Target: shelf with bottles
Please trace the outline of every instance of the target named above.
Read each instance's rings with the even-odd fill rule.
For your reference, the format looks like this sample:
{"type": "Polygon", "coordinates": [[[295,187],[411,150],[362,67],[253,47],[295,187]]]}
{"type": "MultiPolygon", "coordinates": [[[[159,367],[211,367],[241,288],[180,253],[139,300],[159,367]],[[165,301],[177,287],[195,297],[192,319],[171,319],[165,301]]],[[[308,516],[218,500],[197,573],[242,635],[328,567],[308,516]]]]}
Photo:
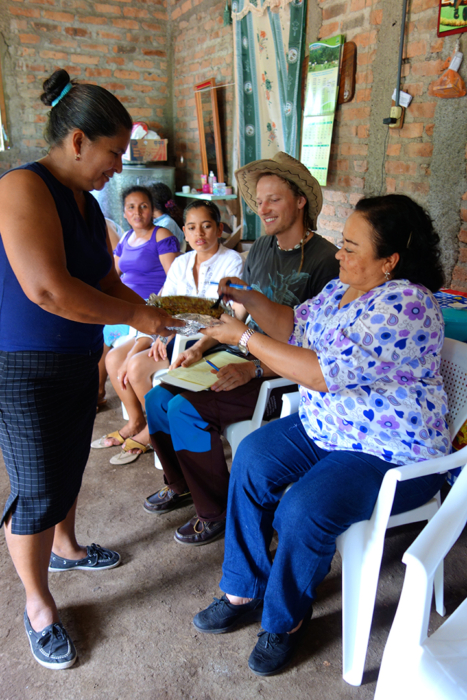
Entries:
{"type": "Polygon", "coordinates": [[[198,192],[195,193],[175,192],[176,196],[188,198],[204,200],[211,201],[220,200],[218,201],[227,200],[233,200],[237,199],[237,194],[222,195],[198,192]]]}

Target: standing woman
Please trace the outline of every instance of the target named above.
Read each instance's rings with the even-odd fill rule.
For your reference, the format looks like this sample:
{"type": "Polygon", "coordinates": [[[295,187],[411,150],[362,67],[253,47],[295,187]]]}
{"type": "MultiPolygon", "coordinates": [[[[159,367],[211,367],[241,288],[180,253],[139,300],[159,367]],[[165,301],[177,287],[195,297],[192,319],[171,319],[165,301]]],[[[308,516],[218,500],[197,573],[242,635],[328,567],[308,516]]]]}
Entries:
{"type": "Polygon", "coordinates": [[[144,332],[168,334],[164,326],[180,323],[144,304],[144,300],[120,281],[112,260],[104,216],[89,190],[100,190],[122,166],[121,158],[129,142],[132,121],[127,111],[115,97],[99,86],[74,83],[65,70],[58,70],[43,85],[42,103],[51,107],[45,135],[51,149],[44,158],[8,172],[0,181],[0,443],[10,480],[11,491],[2,515],[10,555],[26,590],[25,628],[35,660],[51,669],[69,668],[77,658],[74,646],[60,622],[56,604],[49,590],[47,571],[112,568],[120,562],[119,554],[95,545],[79,546],[74,531],[76,505],[91,440],[98,386],[98,363],[102,348],[102,324],[126,323],[144,332]]]}

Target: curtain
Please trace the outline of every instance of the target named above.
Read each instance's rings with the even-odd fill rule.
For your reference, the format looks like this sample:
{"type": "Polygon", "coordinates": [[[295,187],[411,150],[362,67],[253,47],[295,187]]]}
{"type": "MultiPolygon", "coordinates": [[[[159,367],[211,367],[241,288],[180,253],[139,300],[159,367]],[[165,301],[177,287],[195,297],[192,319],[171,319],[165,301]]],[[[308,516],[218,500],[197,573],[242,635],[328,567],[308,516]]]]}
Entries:
{"type": "MultiPolygon", "coordinates": [[[[298,158],[300,150],[302,64],[305,50],[306,0],[233,0],[232,9],[234,44],[236,106],[236,120],[238,135],[237,168],[258,159],[271,157],[280,150],[298,158]]],[[[260,236],[262,222],[243,202],[244,226],[243,237],[251,241],[260,236]]]]}

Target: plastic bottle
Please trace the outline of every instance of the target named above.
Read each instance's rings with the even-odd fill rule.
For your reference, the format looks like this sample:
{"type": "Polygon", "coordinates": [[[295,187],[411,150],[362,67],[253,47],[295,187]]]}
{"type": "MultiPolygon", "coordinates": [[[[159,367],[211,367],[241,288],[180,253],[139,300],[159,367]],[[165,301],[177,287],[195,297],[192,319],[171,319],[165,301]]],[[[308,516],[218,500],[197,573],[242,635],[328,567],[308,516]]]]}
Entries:
{"type": "Polygon", "coordinates": [[[213,185],[217,180],[212,170],[211,170],[208,177],[209,192],[212,194],[213,192],[213,185]]]}

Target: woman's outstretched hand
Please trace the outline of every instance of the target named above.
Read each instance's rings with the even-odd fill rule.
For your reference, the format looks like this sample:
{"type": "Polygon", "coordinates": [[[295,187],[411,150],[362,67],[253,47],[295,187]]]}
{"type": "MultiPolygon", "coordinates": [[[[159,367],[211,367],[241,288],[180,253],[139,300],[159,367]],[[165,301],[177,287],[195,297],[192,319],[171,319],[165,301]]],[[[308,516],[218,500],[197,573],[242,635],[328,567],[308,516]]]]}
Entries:
{"type": "Polygon", "coordinates": [[[214,338],[221,343],[232,345],[237,345],[241,337],[247,328],[245,324],[227,314],[223,314],[220,319],[222,323],[218,325],[202,329],[200,332],[207,336],[214,338]]]}
{"type": "Polygon", "coordinates": [[[135,319],[131,324],[134,328],[143,333],[150,335],[159,335],[165,337],[173,336],[173,330],[168,330],[168,328],[183,327],[186,325],[184,321],[170,316],[166,311],[150,306],[141,306],[135,307],[135,319]]]}

